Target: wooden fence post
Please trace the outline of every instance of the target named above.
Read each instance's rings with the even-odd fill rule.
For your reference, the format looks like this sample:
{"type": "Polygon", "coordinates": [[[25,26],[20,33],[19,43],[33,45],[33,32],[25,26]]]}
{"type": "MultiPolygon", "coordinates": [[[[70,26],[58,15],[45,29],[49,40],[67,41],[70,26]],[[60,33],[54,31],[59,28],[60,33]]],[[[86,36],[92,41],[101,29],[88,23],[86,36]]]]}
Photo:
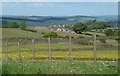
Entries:
{"type": "Polygon", "coordinates": [[[94,54],[94,62],[96,65],[96,59],[97,55],[96,50],[96,34],[94,32],[93,36],[93,40],[94,38],[93,42],[94,54]]]}
{"type": "Polygon", "coordinates": [[[18,40],[18,56],[21,63],[21,55],[20,46],[20,42],[18,40]]]}
{"type": "Polygon", "coordinates": [[[35,60],[35,43],[33,38],[32,41],[32,49],[33,59],[33,63],[35,60]]]}
{"type": "Polygon", "coordinates": [[[49,61],[51,64],[52,60],[52,56],[51,45],[51,40],[50,42],[51,38],[48,38],[48,42],[49,54],[49,61]]]}
{"type": "Polygon", "coordinates": [[[69,60],[72,60],[72,48],[71,37],[69,37],[69,60]]]}

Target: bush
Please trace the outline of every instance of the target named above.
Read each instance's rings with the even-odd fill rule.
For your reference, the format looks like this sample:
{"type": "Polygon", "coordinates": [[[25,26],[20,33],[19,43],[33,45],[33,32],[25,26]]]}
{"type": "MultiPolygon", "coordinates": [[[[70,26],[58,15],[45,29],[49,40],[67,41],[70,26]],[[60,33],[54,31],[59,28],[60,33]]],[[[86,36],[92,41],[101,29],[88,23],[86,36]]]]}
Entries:
{"type": "Polygon", "coordinates": [[[69,38],[68,34],[67,36],[66,34],[65,38],[69,38]]]}
{"type": "Polygon", "coordinates": [[[18,28],[19,26],[17,22],[9,22],[7,25],[8,28],[18,28]]]}
{"type": "Polygon", "coordinates": [[[105,36],[114,36],[115,32],[111,29],[107,29],[107,31],[106,29],[104,33],[107,35],[105,36]]]}
{"type": "Polygon", "coordinates": [[[45,33],[43,36],[43,37],[48,38],[57,38],[58,36],[56,32],[48,32],[50,33],[45,33]]]}
{"type": "Polygon", "coordinates": [[[99,40],[103,43],[106,43],[106,39],[101,39],[99,40]]]}
{"type": "Polygon", "coordinates": [[[76,37],[79,39],[80,38],[84,38],[84,36],[80,35],[76,37]]]}
{"type": "Polygon", "coordinates": [[[45,32],[41,32],[41,34],[45,34],[45,32]]]}
{"type": "Polygon", "coordinates": [[[118,41],[119,44],[120,38],[116,38],[115,40],[118,41]]]}

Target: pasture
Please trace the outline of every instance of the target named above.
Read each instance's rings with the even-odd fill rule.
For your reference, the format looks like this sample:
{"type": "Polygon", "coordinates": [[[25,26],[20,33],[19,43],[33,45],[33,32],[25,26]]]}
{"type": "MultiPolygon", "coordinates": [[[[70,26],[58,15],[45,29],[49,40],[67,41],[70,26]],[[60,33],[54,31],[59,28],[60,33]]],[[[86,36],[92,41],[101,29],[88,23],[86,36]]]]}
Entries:
{"type": "Polygon", "coordinates": [[[27,38],[17,39],[16,39],[12,38],[14,39],[8,39],[4,40],[3,38],[2,48],[0,48],[2,50],[0,54],[0,58],[2,59],[2,74],[118,74],[118,54],[117,45],[118,45],[117,41],[116,41],[112,39],[106,39],[106,43],[102,43],[99,39],[96,39],[96,44],[92,43],[94,42],[94,38],[73,39],[70,40],[69,38],[52,38],[51,37],[50,42],[48,38],[26,39],[27,38]]]}
{"type": "Polygon", "coordinates": [[[35,63],[28,61],[30,62],[25,62],[19,63],[21,62],[17,62],[14,60],[10,62],[10,60],[8,63],[4,61],[3,60],[2,69],[3,67],[2,72],[2,74],[48,74],[48,75],[49,76],[49,74],[114,74],[118,74],[118,69],[117,71],[118,64],[115,62],[97,62],[95,66],[92,62],[74,62],[76,61],[72,62],[61,62],[63,61],[52,62],[52,64],[48,63],[50,62],[46,62],[40,61],[35,63]]]}

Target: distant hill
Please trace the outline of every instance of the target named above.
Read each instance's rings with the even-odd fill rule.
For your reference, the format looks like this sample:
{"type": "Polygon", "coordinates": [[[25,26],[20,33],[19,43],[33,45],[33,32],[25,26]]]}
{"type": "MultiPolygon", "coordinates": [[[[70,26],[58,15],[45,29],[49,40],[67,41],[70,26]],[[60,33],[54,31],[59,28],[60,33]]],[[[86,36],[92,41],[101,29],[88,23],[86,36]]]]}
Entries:
{"type": "Polygon", "coordinates": [[[106,15],[102,16],[98,16],[98,18],[107,20],[111,22],[112,23],[116,23],[114,24],[118,23],[118,15],[106,15]]]}
{"type": "Polygon", "coordinates": [[[79,22],[84,22],[93,20],[102,21],[107,21],[109,20],[103,17],[91,16],[81,16],[77,15],[79,16],[0,16],[0,23],[1,21],[3,25],[7,25],[8,22],[13,22],[14,21],[18,23],[19,25],[23,19],[24,20],[26,21],[26,26],[29,27],[34,27],[34,26],[38,27],[41,26],[39,27],[45,26],[43,27],[47,26],[59,24],[65,24],[79,22]]]}

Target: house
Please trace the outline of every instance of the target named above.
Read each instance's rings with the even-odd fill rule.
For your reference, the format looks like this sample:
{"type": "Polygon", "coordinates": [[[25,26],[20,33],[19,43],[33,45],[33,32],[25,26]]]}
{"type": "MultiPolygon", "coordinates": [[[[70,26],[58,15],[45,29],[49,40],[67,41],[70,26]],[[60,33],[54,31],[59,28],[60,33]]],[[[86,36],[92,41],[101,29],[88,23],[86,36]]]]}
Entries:
{"type": "Polygon", "coordinates": [[[28,27],[28,29],[33,30],[49,30],[49,28],[47,27],[28,27]]]}
{"type": "Polygon", "coordinates": [[[56,31],[60,32],[61,31],[63,30],[60,28],[59,27],[56,31]]]}

